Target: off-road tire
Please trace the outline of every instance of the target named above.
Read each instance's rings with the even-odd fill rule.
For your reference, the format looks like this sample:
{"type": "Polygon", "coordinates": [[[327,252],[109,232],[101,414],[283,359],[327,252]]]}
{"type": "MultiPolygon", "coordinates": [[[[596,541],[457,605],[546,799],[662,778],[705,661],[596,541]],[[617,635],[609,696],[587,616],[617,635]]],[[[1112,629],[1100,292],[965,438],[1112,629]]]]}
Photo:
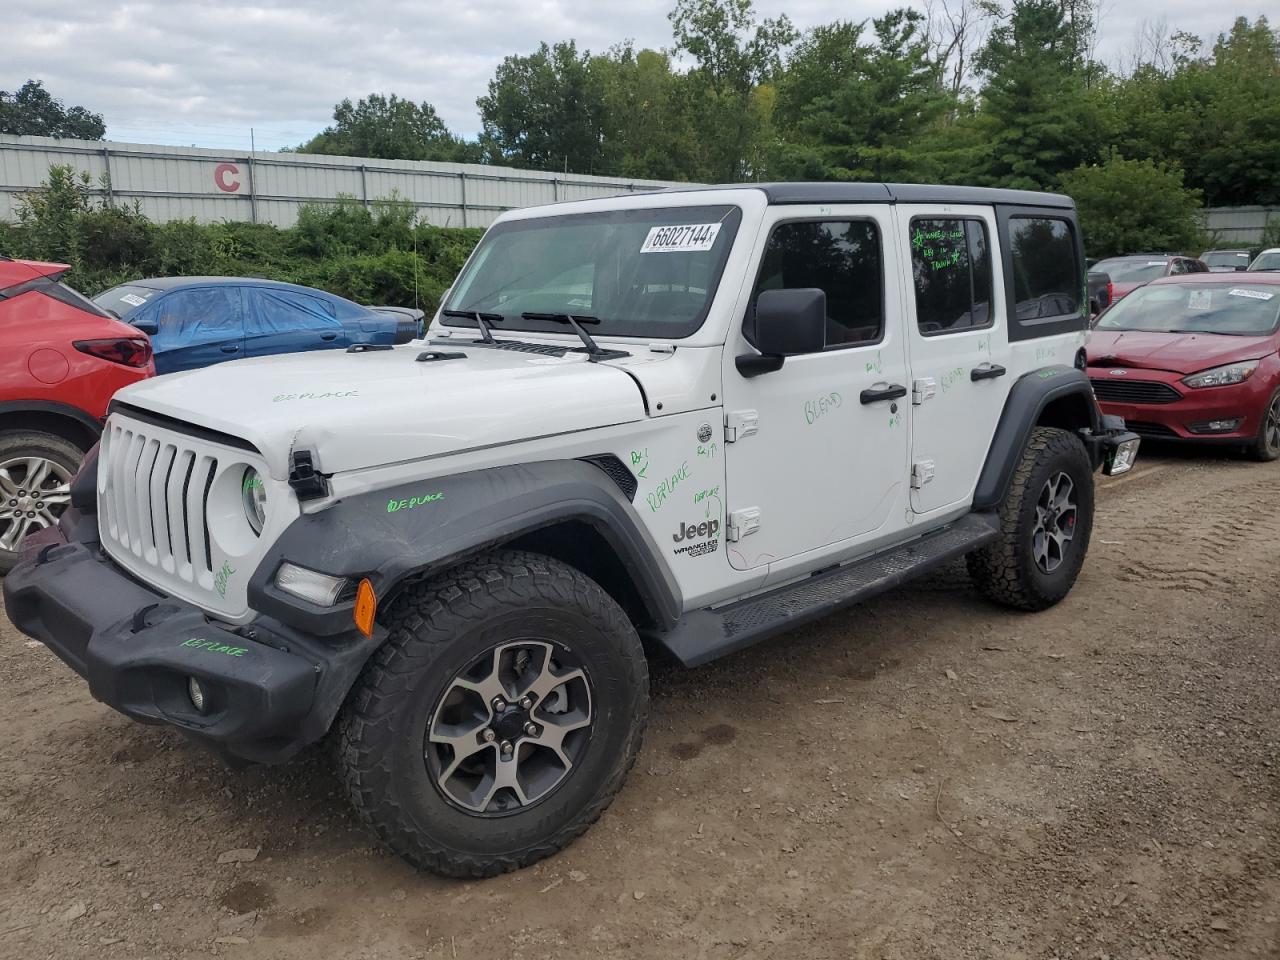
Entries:
{"type": "Polygon", "coordinates": [[[1277,424],[1273,417],[1280,417],[1280,410],[1277,410],[1277,403],[1280,399],[1280,388],[1277,388],[1270,396],[1262,411],[1258,433],[1253,443],[1245,449],[1251,459],[1261,462],[1269,462],[1280,458],[1280,443],[1277,443],[1276,430],[1277,424]]]}
{"type": "Polygon", "coordinates": [[[1094,503],[1093,470],[1084,444],[1074,433],[1062,429],[1038,427],[1032,432],[1013,477],[1010,489],[998,511],[1000,537],[967,557],[969,575],[980,591],[995,602],[1029,612],[1045,609],[1062,600],[1072,588],[1086,556],[1092,526],[1094,503]],[[1042,570],[1033,557],[1033,533],[1036,523],[1036,502],[1046,484],[1059,473],[1066,473],[1073,482],[1077,497],[1074,535],[1060,566],[1048,574],[1042,570]]]}
{"type": "Polygon", "coordinates": [[[638,635],[623,611],[598,584],[572,567],[538,554],[504,550],[472,559],[435,578],[408,586],[385,614],[389,637],[366,665],[338,719],[339,773],[359,816],[385,844],[418,868],[457,878],[482,878],[527,866],[562,849],[598,819],[620,788],[639,748],[648,712],[648,668],[638,635]],[[550,632],[583,663],[593,686],[594,719],[590,739],[573,769],[545,799],[524,809],[496,817],[470,813],[449,802],[424,764],[424,737],[434,709],[454,677],[481,653],[514,638],[545,637],[550,632]]]}
{"type": "MultiPolygon", "coordinates": [[[[39,457],[55,463],[72,476],[78,471],[84,456],[84,451],[69,441],[56,435],[39,431],[17,430],[13,431],[0,431],[0,464],[13,459],[28,457],[39,457]]],[[[18,552],[0,548],[0,577],[11,570],[18,560],[18,552]]]]}

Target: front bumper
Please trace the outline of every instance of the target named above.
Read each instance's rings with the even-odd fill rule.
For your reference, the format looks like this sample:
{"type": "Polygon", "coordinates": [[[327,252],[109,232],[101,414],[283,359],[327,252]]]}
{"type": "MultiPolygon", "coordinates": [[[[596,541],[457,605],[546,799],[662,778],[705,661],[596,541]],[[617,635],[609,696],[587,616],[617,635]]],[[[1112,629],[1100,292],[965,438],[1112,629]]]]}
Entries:
{"type": "MultiPolygon", "coordinates": [[[[1256,374],[1244,383],[1224,387],[1190,388],[1181,383],[1182,374],[1136,369],[1128,372],[1134,380],[1159,383],[1178,395],[1178,399],[1160,403],[1139,403],[1099,399],[1099,405],[1105,414],[1122,417],[1128,427],[1146,439],[1157,440],[1231,443],[1235,445],[1252,442],[1258,434],[1260,423],[1269,395],[1264,378],[1256,374]],[[1210,423],[1238,420],[1234,428],[1209,430],[1210,423]]],[[[1090,378],[1095,383],[1108,381],[1109,376],[1095,376],[1090,378]]]]}
{"type": "Polygon", "coordinates": [[[88,682],[92,696],[138,721],[172,725],[233,761],[280,762],[324,735],[360,669],[377,644],[357,634],[321,640],[301,634],[280,623],[263,619],[241,628],[220,624],[190,604],[160,595],[130,578],[92,542],[71,542],[46,534],[3,581],[3,597],[8,616],[22,632],[42,642],[88,682]],[[206,692],[203,711],[197,710],[188,691],[193,677],[206,692]]]}

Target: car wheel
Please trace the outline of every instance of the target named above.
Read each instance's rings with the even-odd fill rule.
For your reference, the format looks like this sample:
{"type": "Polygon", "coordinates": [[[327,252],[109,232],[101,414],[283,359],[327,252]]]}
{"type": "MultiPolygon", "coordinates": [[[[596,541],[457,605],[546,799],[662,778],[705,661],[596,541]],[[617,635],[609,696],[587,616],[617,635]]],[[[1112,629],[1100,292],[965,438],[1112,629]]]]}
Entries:
{"type": "Polygon", "coordinates": [[[500,552],[470,561],[434,579],[412,585],[392,604],[386,621],[390,635],[358,679],[339,720],[340,773],[359,815],[386,845],[417,867],[453,877],[480,878],[526,866],[563,848],[597,819],[620,788],[639,748],[648,708],[648,670],[638,635],[622,610],[599,585],[571,567],[534,553],[500,552]]]}
{"type": "Polygon", "coordinates": [[[1052,428],[1035,428],[1014,475],[1008,495],[998,511],[1001,537],[967,557],[970,576],[983,594],[1004,605],[1031,611],[1048,608],[1065,597],[1075,582],[1087,552],[1092,525],[1094,502],[1093,471],[1083,442],[1071,431],[1052,428]]]}
{"type": "Polygon", "coordinates": [[[1248,450],[1251,457],[1259,461],[1273,461],[1280,457],[1280,387],[1270,397],[1266,407],[1262,414],[1257,437],[1248,450]]]}
{"type": "Polygon", "coordinates": [[[53,525],[70,502],[70,483],[84,456],[83,451],[69,441],[52,434],[30,431],[0,432],[0,574],[7,573],[16,564],[21,543],[26,536],[53,525]]]}

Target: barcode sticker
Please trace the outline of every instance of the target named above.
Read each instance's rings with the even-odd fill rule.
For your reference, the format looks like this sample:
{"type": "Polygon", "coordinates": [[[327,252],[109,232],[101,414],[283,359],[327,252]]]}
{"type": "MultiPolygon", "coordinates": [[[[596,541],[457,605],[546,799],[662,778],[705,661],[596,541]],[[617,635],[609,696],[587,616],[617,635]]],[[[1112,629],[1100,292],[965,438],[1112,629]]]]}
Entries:
{"type": "Polygon", "coordinates": [[[666,226],[658,226],[651,228],[641,248],[640,253],[681,252],[704,252],[710,250],[714,244],[720,228],[720,223],[707,223],[666,226]]]}

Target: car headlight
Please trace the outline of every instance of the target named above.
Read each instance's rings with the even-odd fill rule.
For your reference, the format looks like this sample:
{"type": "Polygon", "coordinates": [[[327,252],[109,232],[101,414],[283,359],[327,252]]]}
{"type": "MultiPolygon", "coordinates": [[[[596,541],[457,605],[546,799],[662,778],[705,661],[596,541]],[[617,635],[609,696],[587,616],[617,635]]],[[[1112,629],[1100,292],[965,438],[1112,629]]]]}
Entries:
{"type": "Polygon", "coordinates": [[[1215,387],[1235,384],[1243,382],[1256,371],[1259,361],[1254,360],[1229,364],[1214,368],[1186,377],[1181,382],[1187,386],[1194,388],[1215,387]]]}
{"type": "Polygon", "coordinates": [[[242,498],[246,517],[255,535],[260,535],[265,524],[267,501],[266,489],[261,477],[253,467],[247,467],[243,475],[242,484],[242,498]]]}

